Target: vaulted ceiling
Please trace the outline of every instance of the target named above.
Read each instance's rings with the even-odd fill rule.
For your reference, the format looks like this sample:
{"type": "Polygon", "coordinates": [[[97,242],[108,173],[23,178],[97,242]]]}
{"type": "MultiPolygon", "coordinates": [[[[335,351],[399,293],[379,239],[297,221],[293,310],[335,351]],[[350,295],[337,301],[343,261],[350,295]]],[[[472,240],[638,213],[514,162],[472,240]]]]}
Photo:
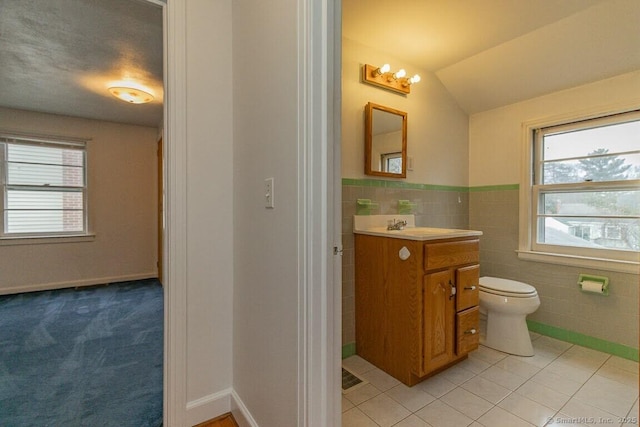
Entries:
{"type": "Polygon", "coordinates": [[[407,0],[400,2],[385,0],[343,0],[343,37],[406,60],[407,64],[398,64],[396,68],[414,66],[435,73],[463,109],[471,114],[640,69],[640,0],[407,0]]]}
{"type": "MultiPolygon", "coordinates": [[[[470,114],[640,69],[640,0],[407,0],[400,2],[385,0],[343,0],[343,37],[404,59],[410,65],[435,73],[465,111],[470,114]]],[[[162,120],[162,9],[156,4],[140,0],[0,0],[0,106],[21,109],[158,127],[162,120]],[[156,98],[149,104],[131,105],[113,98],[106,88],[121,80],[135,80],[152,91],[156,98]]]]}

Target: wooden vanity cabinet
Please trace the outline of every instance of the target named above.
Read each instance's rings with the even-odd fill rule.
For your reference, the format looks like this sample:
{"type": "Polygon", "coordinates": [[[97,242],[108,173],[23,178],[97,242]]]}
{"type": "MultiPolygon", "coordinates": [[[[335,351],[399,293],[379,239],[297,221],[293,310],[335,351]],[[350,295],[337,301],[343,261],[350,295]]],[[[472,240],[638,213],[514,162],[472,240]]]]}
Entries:
{"type": "Polygon", "coordinates": [[[356,350],[357,354],[404,383],[411,386],[467,357],[468,353],[478,347],[479,301],[478,287],[479,279],[479,241],[477,237],[468,238],[421,241],[355,234],[355,262],[356,350]],[[399,254],[403,247],[409,251],[410,257],[403,261],[399,254]]]}

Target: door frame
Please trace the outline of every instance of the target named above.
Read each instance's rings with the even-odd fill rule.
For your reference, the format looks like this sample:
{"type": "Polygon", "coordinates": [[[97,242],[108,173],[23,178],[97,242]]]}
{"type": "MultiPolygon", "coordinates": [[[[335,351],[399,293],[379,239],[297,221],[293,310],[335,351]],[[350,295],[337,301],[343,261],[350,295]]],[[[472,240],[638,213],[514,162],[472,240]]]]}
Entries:
{"type": "MultiPolygon", "coordinates": [[[[341,263],[339,255],[341,247],[340,198],[340,150],[341,0],[297,0],[299,26],[298,43],[300,47],[299,112],[299,147],[303,148],[298,158],[298,169],[304,181],[299,190],[299,219],[304,226],[300,232],[298,321],[299,325],[298,360],[298,427],[341,426],[340,394],[341,320],[341,263]]],[[[187,271],[186,246],[187,241],[186,84],[186,0],[146,0],[164,7],[164,78],[165,82],[164,131],[165,236],[163,249],[165,286],[164,291],[164,426],[186,426],[187,386],[186,352],[187,348],[186,299],[187,271]]]]}
{"type": "Polygon", "coordinates": [[[186,426],[187,386],[187,371],[186,367],[187,347],[186,297],[187,273],[186,245],[187,241],[187,183],[186,144],[187,138],[186,113],[186,0],[168,0],[163,7],[164,28],[163,57],[165,89],[163,145],[165,157],[164,161],[165,211],[165,235],[163,253],[164,279],[164,370],[163,425],[170,426],[186,426]]]}
{"type": "Polygon", "coordinates": [[[341,163],[340,158],[341,86],[341,0],[298,0],[299,15],[299,85],[298,126],[300,130],[298,168],[302,182],[299,191],[299,220],[300,224],[298,266],[300,271],[298,312],[299,316],[298,373],[298,427],[341,426],[341,281],[342,255],[341,232],[341,163]]]}

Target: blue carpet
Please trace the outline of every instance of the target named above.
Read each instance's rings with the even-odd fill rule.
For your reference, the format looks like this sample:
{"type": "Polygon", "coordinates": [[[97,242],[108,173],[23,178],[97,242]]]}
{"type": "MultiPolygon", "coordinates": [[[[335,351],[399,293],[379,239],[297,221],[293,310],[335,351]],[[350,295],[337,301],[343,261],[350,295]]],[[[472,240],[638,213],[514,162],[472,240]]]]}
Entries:
{"type": "Polygon", "coordinates": [[[156,427],[162,425],[163,373],[163,292],[158,280],[143,280],[75,290],[70,289],[0,296],[0,426],[7,427],[37,426],[107,426],[156,427]]]}

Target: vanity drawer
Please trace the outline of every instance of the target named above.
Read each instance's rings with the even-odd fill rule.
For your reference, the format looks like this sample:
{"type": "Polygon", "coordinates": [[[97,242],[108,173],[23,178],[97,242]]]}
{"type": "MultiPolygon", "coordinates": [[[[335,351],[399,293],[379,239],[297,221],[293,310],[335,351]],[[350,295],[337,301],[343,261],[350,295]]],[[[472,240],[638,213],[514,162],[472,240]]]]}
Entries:
{"type": "Polygon", "coordinates": [[[446,268],[457,265],[461,265],[479,262],[479,240],[476,239],[451,242],[435,243],[425,244],[424,257],[425,270],[446,268]]]}
{"type": "Polygon", "coordinates": [[[478,348],[479,344],[479,309],[477,306],[456,314],[456,354],[459,355],[467,353],[478,348]]]}
{"type": "Polygon", "coordinates": [[[456,311],[462,311],[468,308],[479,305],[479,264],[469,266],[456,269],[456,286],[457,290],[456,295],[456,311]]]}

